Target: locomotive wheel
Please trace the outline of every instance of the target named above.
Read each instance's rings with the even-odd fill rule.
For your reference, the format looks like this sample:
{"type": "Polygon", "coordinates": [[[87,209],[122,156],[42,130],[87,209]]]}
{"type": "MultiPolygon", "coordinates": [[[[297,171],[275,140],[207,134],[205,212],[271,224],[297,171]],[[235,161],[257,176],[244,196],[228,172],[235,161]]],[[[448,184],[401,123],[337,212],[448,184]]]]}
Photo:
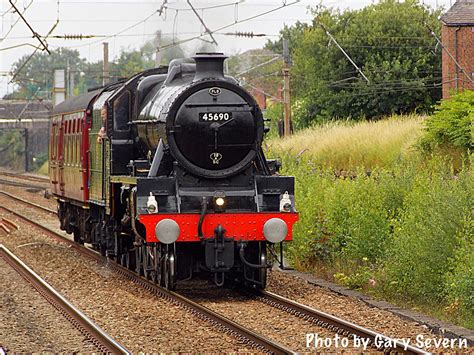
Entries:
{"type": "Polygon", "coordinates": [[[149,279],[150,275],[149,268],[149,261],[148,250],[148,246],[143,245],[139,248],[141,249],[142,264],[143,270],[143,274],[146,279],[149,279]]]}
{"type": "Polygon", "coordinates": [[[164,258],[163,259],[163,275],[162,286],[167,289],[172,291],[176,290],[176,270],[175,257],[174,252],[168,249],[164,258]]]}
{"type": "Polygon", "coordinates": [[[73,238],[74,242],[78,243],[82,245],[84,244],[84,240],[83,239],[82,234],[79,228],[75,227],[74,226],[73,233],[73,238]]]}
{"type": "Polygon", "coordinates": [[[127,267],[128,269],[129,262],[128,253],[123,253],[122,255],[121,253],[120,260],[120,265],[124,267],[127,267]]]}
{"type": "Polygon", "coordinates": [[[125,267],[130,270],[135,270],[135,254],[134,250],[127,250],[129,251],[125,251],[121,256],[121,262],[120,260],[121,265],[125,267]]]}
{"type": "Polygon", "coordinates": [[[151,248],[151,265],[153,269],[153,270],[150,274],[150,280],[155,283],[160,284],[161,284],[161,270],[160,266],[161,258],[161,249],[157,244],[155,242],[151,248]]]}
{"type": "MultiPolygon", "coordinates": [[[[255,286],[259,289],[265,289],[267,284],[267,268],[259,269],[260,270],[258,271],[260,284],[258,284],[255,286]]],[[[259,249],[260,249],[259,255],[260,265],[263,265],[267,263],[266,243],[260,243],[259,249]]]]}
{"type": "MultiPolygon", "coordinates": [[[[246,281],[243,282],[249,287],[259,289],[265,289],[267,284],[267,268],[251,268],[244,265],[242,278],[246,281]]],[[[267,265],[267,247],[265,241],[260,243],[255,243],[247,247],[248,259],[251,263],[258,265],[267,265]]]]}
{"type": "Polygon", "coordinates": [[[139,276],[143,276],[143,257],[144,255],[143,250],[143,246],[141,246],[135,248],[135,271],[139,276]]]}
{"type": "Polygon", "coordinates": [[[156,277],[155,256],[155,250],[154,252],[155,247],[152,245],[148,245],[146,246],[142,246],[143,268],[144,277],[155,282],[156,277]]]}

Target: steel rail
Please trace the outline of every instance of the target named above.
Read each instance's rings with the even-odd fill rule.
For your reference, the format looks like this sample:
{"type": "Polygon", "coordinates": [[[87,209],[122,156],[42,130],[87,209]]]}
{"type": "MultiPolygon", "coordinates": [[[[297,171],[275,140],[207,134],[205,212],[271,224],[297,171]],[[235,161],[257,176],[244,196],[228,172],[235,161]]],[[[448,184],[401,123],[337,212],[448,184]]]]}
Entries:
{"type": "Polygon", "coordinates": [[[79,244],[78,244],[57,232],[7,207],[0,206],[0,208],[10,213],[40,229],[49,235],[69,245],[81,254],[93,259],[97,262],[106,265],[116,272],[154,294],[190,312],[197,317],[211,324],[216,327],[221,331],[236,338],[243,343],[259,351],[275,354],[296,354],[296,352],[253,331],[248,329],[237,323],[177,293],[167,290],[138,275],[132,271],[120,265],[101,255],[95,251],[79,244]]]}
{"type": "Polygon", "coordinates": [[[0,179],[0,185],[7,185],[17,187],[21,187],[35,189],[40,190],[44,190],[47,188],[44,186],[36,185],[23,183],[10,180],[0,179]]]}
{"type": "Polygon", "coordinates": [[[383,343],[390,340],[390,343],[395,343],[395,348],[376,348],[379,350],[386,352],[394,351],[398,353],[415,354],[430,354],[430,353],[416,347],[410,345],[406,346],[401,342],[384,335],[324,312],[309,307],[268,291],[261,290],[256,292],[258,299],[267,304],[281,310],[302,318],[319,326],[327,328],[332,331],[346,335],[356,335],[361,338],[369,339],[369,344],[376,347],[376,339],[383,343]]]}
{"type": "Polygon", "coordinates": [[[29,201],[18,197],[14,195],[4,191],[0,190],[0,194],[2,194],[10,198],[20,202],[41,210],[54,215],[57,215],[57,211],[54,210],[29,201]]]}
{"type": "Polygon", "coordinates": [[[25,204],[41,210],[46,212],[57,216],[58,212],[50,208],[39,205],[37,203],[31,202],[22,198],[15,196],[8,192],[0,190],[0,194],[4,195],[12,199],[25,204]]]}
{"type": "Polygon", "coordinates": [[[24,180],[39,182],[44,183],[49,183],[49,178],[45,177],[28,175],[23,174],[19,174],[8,172],[0,172],[0,176],[1,175],[9,177],[16,178],[24,180]]]}
{"type": "Polygon", "coordinates": [[[130,354],[130,352],[106,333],[77,308],[53,288],[30,268],[21,260],[3,245],[0,243],[0,256],[19,274],[26,280],[50,303],[57,309],[84,335],[96,346],[102,351],[106,353],[119,354],[130,354]]]}

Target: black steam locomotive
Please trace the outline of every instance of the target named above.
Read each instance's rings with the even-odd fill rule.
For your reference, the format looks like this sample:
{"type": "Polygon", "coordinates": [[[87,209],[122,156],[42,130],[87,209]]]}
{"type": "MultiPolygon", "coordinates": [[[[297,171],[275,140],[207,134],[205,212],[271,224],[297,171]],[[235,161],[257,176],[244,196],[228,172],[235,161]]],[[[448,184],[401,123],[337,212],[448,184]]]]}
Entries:
{"type": "Polygon", "coordinates": [[[264,288],[270,260],[266,251],[274,252],[274,245],[291,240],[292,227],[298,218],[294,205],[294,177],[277,175],[278,162],[266,160],[261,147],[265,131],[262,113],[253,97],[232,78],[224,75],[223,64],[226,57],[219,53],[199,53],[192,59],[173,60],[167,68],[158,68],[139,73],[125,82],[117,83],[68,100],[56,106],[53,112],[50,146],[50,172],[51,188],[57,200],[61,228],[72,234],[78,243],[91,243],[95,249],[167,288],[174,289],[178,281],[189,279],[198,274],[207,275],[218,285],[223,285],[226,279],[240,280],[256,287],[264,288]]]}

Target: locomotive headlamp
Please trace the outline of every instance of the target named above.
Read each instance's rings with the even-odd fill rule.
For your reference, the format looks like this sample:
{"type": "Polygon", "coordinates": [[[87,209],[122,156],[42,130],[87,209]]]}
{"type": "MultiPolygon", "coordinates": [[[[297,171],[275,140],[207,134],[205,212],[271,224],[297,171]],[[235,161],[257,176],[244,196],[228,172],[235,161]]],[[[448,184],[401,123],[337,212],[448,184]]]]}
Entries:
{"type": "Polygon", "coordinates": [[[280,212],[291,212],[292,206],[290,197],[288,191],[285,191],[285,192],[281,198],[280,203],[280,212]]]}
{"type": "Polygon", "coordinates": [[[158,210],[158,204],[154,195],[150,192],[150,196],[148,198],[147,205],[147,209],[148,213],[156,213],[158,210]]]}
{"type": "Polygon", "coordinates": [[[265,237],[268,242],[274,243],[278,243],[284,240],[288,233],[288,227],[286,223],[282,219],[278,218],[271,218],[264,224],[263,231],[265,237]]]}
{"type": "Polygon", "coordinates": [[[225,211],[225,207],[226,203],[225,194],[224,192],[216,192],[214,195],[213,201],[214,203],[214,211],[217,212],[221,212],[225,211]]]}
{"type": "Polygon", "coordinates": [[[176,221],[169,219],[164,219],[157,223],[155,230],[155,234],[158,240],[162,243],[167,244],[171,244],[175,242],[178,238],[180,233],[180,228],[176,221]]]}

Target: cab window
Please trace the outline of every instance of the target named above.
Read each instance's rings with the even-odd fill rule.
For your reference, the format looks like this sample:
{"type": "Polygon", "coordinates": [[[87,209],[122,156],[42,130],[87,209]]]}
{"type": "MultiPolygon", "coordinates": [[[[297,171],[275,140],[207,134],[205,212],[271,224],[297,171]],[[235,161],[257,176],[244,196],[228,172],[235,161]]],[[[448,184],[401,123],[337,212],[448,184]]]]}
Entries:
{"type": "Polygon", "coordinates": [[[129,124],[128,126],[129,121],[131,104],[131,95],[129,91],[125,91],[114,101],[113,106],[113,111],[114,131],[129,131],[129,124]]]}

